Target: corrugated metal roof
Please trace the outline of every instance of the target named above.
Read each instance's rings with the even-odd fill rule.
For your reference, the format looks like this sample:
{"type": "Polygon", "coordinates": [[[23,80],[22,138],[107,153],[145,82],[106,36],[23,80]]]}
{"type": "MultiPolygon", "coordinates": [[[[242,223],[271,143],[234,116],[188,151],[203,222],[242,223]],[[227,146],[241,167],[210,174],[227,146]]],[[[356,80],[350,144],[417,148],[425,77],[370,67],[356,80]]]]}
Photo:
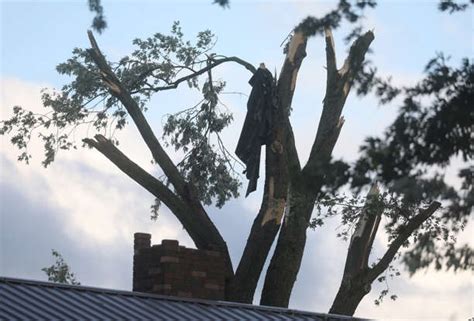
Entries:
{"type": "Polygon", "coordinates": [[[336,320],[356,320],[349,317],[315,313],[286,309],[218,301],[212,301],[196,299],[188,299],[133,292],[86,287],[0,277],[0,320],[193,320],[336,320]]]}

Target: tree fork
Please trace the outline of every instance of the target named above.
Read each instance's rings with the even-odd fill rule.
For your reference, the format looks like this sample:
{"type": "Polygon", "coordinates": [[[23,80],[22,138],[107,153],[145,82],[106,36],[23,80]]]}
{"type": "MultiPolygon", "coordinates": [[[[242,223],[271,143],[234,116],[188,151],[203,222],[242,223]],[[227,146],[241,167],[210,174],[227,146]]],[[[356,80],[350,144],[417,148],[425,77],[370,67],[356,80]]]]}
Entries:
{"type": "Polygon", "coordinates": [[[82,141],[88,145],[95,148],[115,165],[124,173],[131,178],[137,183],[163,202],[175,215],[186,230],[198,248],[205,249],[212,249],[220,240],[211,238],[218,232],[217,230],[213,233],[209,233],[209,227],[201,224],[194,216],[190,215],[193,211],[189,204],[173,192],[159,180],[147,172],[121,152],[112,142],[101,135],[96,135],[94,140],[87,138],[82,141]]]}
{"type": "MultiPolygon", "coordinates": [[[[88,31],[88,35],[92,48],[88,52],[98,68],[103,81],[109,89],[109,92],[121,102],[131,117],[146,144],[151,152],[156,163],[160,166],[171,183],[180,199],[185,203],[189,212],[174,212],[172,207],[170,210],[179,218],[187,222],[193,221],[192,224],[183,225],[199,249],[218,250],[226,257],[227,265],[227,269],[226,273],[229,280],[233,275],[233,271],[229,253],[226,243],[219,232],[216,227],[210,219],[195,193],[192,185],[187,183],[177,168],[159,142],[137,103],[112,70],[110,66],[101,52],[95,39],[91,31],[88,31]]],[[[87,142],[103,153],[111,150],[111,143],[101,150],[97,147],[104,147],[106,142],[96,137],[96,142],[90,140],[87,142]]]]}
{"type": "Polygon", "coordinates": [[[370,198],[379,193],[372,188],[367,198],[366,206],[360,217],[350,243],[346,260],[343,276],[340,287],[329,312],[332,313],[352,316],[355,312],[362,299],[370,292],[371,285],[389,266],[401,246],[405,243],[412,233],[422,225],[441,205],[439,202],[433,202],[425,209],[421,209],[418,214],[411,218],[407,224],[401,230],[401,232],[390,245],[388,249],[380,261],[371,268],[367,266],[374,238],[378,229],[381,216],[384,209],[378,205],[371,209],[374,200],[370,198]]]}
{"type": "Polygon", "coordinates": [[[323,108],[315,140],[313,144],[308,162],[302,170],[290,175],[292,189],[288,215],[284,218],[276,248],[266,275],[260,304],[265,305],[288,307],[291,292],[301,265],[306,239],[306,232],[316,199],[324,183],[324,175],[333,150],[344,122],[341,113],[355,76],[360,69],[366,53],[375,35],[370,31],[359,37],[350,48],[349,54],[341,69],[337,70],[334,42],[331,29],[325,28],[327,71],[327,84],[326,93],[323,103],[323,108]]]}
{"type": "Polygon", "coordinates": [[[264,195],[260,209],[254,221],[241,259],[236,271],[229,294],[231,300],[239,302],[252,303],[255,290],[268,254],[280,227],[281,221],[285,208],[289,186],[288,167],[288,162],[299,164],[290,123],[288,119],[289,112],[296,85],[296,81],[299,69],[306,54],[307,37],[302,32],[296,31],[290,42],[288,51],[277,83],[278,108],[276,112],[276,122],[273,127],[271,143],[266,145],[266,157],[264,195]]]}

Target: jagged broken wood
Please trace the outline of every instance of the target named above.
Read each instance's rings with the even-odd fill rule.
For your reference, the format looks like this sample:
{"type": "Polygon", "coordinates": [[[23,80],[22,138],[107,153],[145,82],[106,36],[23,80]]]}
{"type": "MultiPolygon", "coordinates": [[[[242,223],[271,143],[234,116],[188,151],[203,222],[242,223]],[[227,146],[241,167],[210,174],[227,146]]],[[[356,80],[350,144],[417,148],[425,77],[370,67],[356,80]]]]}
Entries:
{"type": "Polygon", "coordinates": [[[297,75],[302,62],[306,55],[307,38],[300,31],[296,31],[290,42],[290,49],[286,56],[277,84],[278,105],[270,142],[266,145],[265,178],[264,193],[260,209],[252,225],[242,257],[236,270],[235,276],[231,285],[232,301],[251,303],[253,298],[258,281],[272,244],[280,228],[281,220],[285,209],[289,186],[289,170],[295,163],[299,163],[291,127],[288,116],[294,92],[297,75]]]}
{"type": "Polygon", "coordinates": [[[337,70],[333,37],[330,28],[325,28],[327,71],[327,80],[326,93],[323,103],[323,108],[316,135],[307,164],[300,170],[290,162],[290,177],[291,193],[288,202],[290,208],[281,227],[275,251],[266,274],[264,286],[260,303],[264,305],[287,307],[292,289],[300,268],[306,240],[306,232],[316,199],[324,183],[324,174],[331,157],[332,151],[339,136],[344,120],[341,114],[355,75],[360,70],[366,53],[375,35],[370,31],[361,36],[352,44],[347,58],[341,69],[337,70]]]}
{"type": "Polygon", "coordinates": [[[420,209],[418,214],[412,217],[405,225],[400,228],[400,232],[397,237],[393,240],[385,254],[373,267],[369,267],[369,258],[374,240],[378,229],[382,214],[384,210],[383,206],[377,206],[378,191],[373,186],[367,197],[367,201],[357,224],[356,229],[351,239],[348,251],[343,275],[340,287],[329,312],[332,313],[352,316],[364,296],[370,292],[371,284],[387,269],[402,245],[405,244],[410,235],[424,223],[441,205],[439,202],[432,202],[426,209],[420,209]]]}

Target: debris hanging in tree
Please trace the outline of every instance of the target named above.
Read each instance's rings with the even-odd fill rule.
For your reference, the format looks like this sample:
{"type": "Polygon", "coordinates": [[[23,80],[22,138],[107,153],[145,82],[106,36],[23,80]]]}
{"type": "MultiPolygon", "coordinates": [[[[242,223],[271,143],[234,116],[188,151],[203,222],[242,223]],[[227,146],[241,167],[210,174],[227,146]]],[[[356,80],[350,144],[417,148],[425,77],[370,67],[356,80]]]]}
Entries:
{"type": "Polygon", "coordinates": [[[236,149],[235,154],[246,164],[246,169],[244,172],[249,182],[246,194],[247,197],[251,192],[256,190],[259,173],[260,158],[261,146],[267,144],[271,138],[271,132],[273,121],[273,113],[276,108],[275,93],[275,86],[271,72],[265,66],[262,62],[259,68],[251,78],[248,83],[253,87],[247,103],[247,113],[236,149]]]}

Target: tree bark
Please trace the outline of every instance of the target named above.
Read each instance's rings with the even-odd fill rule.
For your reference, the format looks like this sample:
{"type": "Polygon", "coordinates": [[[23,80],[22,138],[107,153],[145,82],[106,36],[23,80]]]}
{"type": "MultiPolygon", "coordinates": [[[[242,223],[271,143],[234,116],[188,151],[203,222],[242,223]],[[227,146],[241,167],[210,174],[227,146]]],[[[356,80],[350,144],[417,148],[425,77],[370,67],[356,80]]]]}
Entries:
{"type": "Polygon", "coordinates": [[[371,287],[371,283],[367,278],[367,271],[364,272],[361,275],[353,277],[349,279],[343,279],[339,289],[329,313],[336,314],[352,316],[355,312],[359,304],[366,294],[370,293],[371,287]]]}
{"type": "Polygon", "coordinates": [[[174,214],[189,234],[198,248],[205,248],[210,249],[211,245],[219,242],[219,240],[212,240],[211,238],[215,233],[209,233],[209,227],[202,224],[191,215],[193,209],[159,180],[144,170],[138,165],[131,160],[118,149],[112,142],[101,135],[96,135],[94,139],[84,139],[84,142],[98,150],[124,173],[156,197],[160,199],[174,214]]]}
{"type": "Polygon", "coordinates": [[[440,207],[440,203],[434,202],[427,208],[422,210],[416,215],[402,228],[400,233],[390,245],[387,251],[380,261],[371,268],[368,265],[368,261],[372,247],[373,242],[378,229],[381,217],[384,210],[382,206],[374,206],[372,196],[378,195],[378,189],[376,192],[373,187],[369,193],[365,207],[360,217],[350,243],[346,259],[345,267],[340,287],[331,307],[329,313],[339,314],[352,316],[355,312],[363,297],[370,292],[372,283],[387,269],[401,246],[406,242],[410,235],[440,207]]]}
{"type": "Polygon", "coordinates": [[[327,68],[327,85],[323,108],[315,140],[313,144],[308,162],[300,172],[294,170],[290,176],[291,194],[289,212],[285,217],[281,229],[276,248],[266,275],[264,287],[260,304],[265,305],[288,307],[289,301],[292,289],[301,265],[306,239],[306,231],[314,207],[314,203],[324,183],[324,174],[344,121],[341,113],[355,76],[360,69],[366,53],[375,36],[370,31],[358,38],[352,45],[347,58],[341,69],[337,70],[334,42],[331,31],[327,27],[325,31],[327,68]]]}
{"type": "MultiPolygon", "coordinates": [[[[192,185],[186,181],[159,142],[137,103],[128,90],[121,82],[112,70],[99,48],[93,34],[89,30],[88,35],[92,48],[88,52],[100,71],[101,78],[108,88],[111,95],[117,98],[123,105],[132,119],[157,164],[161,167],[164,173],[173,186],[177,197],[185,205],[183,209],[173,206],[169,208],[180,220],[194,242],[197,248],[218,250],[226,257],[227,265],[226,275],[230,279],[233,275],[233,271],[229,253],[226,243],[204,209],[192,185]]],[[[112,161],[115,160],[114,164],[123,170],[136,181],[140,183],[137,173],[143,175],[138,166],[132,162],[108,141],[103,137],[97,136],[95,141],[90,140],[86,141],[97,149],[112,161]]],[[[156,181],[152,190],[161,187],[156,181]]]]}
{"type": "Polygon", "coordinates": [[[230,290],[230,299],[237,302],[252,303],[255,290],[268,254],[280,227],[281,221],[285,208],[289,186],[288,169],[289,157],[291,157],[291,163],[300,166],[294,142],[291,126],[288,120],[288,116],[295,88],[298,71],[305,56],[307,39],[301,32],[296,32],[289,44],[289,49],[277,85],[278,107],[275,114],[276,121],[273,127],[271,143],[266,145],[266,157],[264,194],[261,206],[252,226],[243,254],[236,271],[230,290]]]}
{"type": "MultiPolygon", "coordinates": [[[[188,75],[180,78],[164,86],[152,87],[146,89],[148,90],[155,91],[155,92],[167,90],[176,89],[180,84],[184,82],[192,79],[211,70],[219,65],[223,63],[229,62],[233,62],[237,63],[241,65],[251,72],[252,74],[256,72],[257,69],[249,63],[237,57],[233,56],[234,57],[228,57],[210,60],[207,66],[188,75]]],[[[145,77],[154,71],[156,69],[150,69],[141,76],[145,77]]]]}
{"type": "Polygon", "coordinates": [[[314,195],[310,195],[302,189],[292,185],[289,201],[289,210],[288,215],[284,217],[284,222],[281,228],[275,251],[266,274],[264,286],[260,302],[261,305],[265,305],[287,307],[289,302],[290,295],[300,266],[306,240],[306,233],[300,233],[301,230],[305,231],[310,216],[312,211],[315,198],[314,195]],[[288,224],[291,219],[292,224],[288,224]]]}

